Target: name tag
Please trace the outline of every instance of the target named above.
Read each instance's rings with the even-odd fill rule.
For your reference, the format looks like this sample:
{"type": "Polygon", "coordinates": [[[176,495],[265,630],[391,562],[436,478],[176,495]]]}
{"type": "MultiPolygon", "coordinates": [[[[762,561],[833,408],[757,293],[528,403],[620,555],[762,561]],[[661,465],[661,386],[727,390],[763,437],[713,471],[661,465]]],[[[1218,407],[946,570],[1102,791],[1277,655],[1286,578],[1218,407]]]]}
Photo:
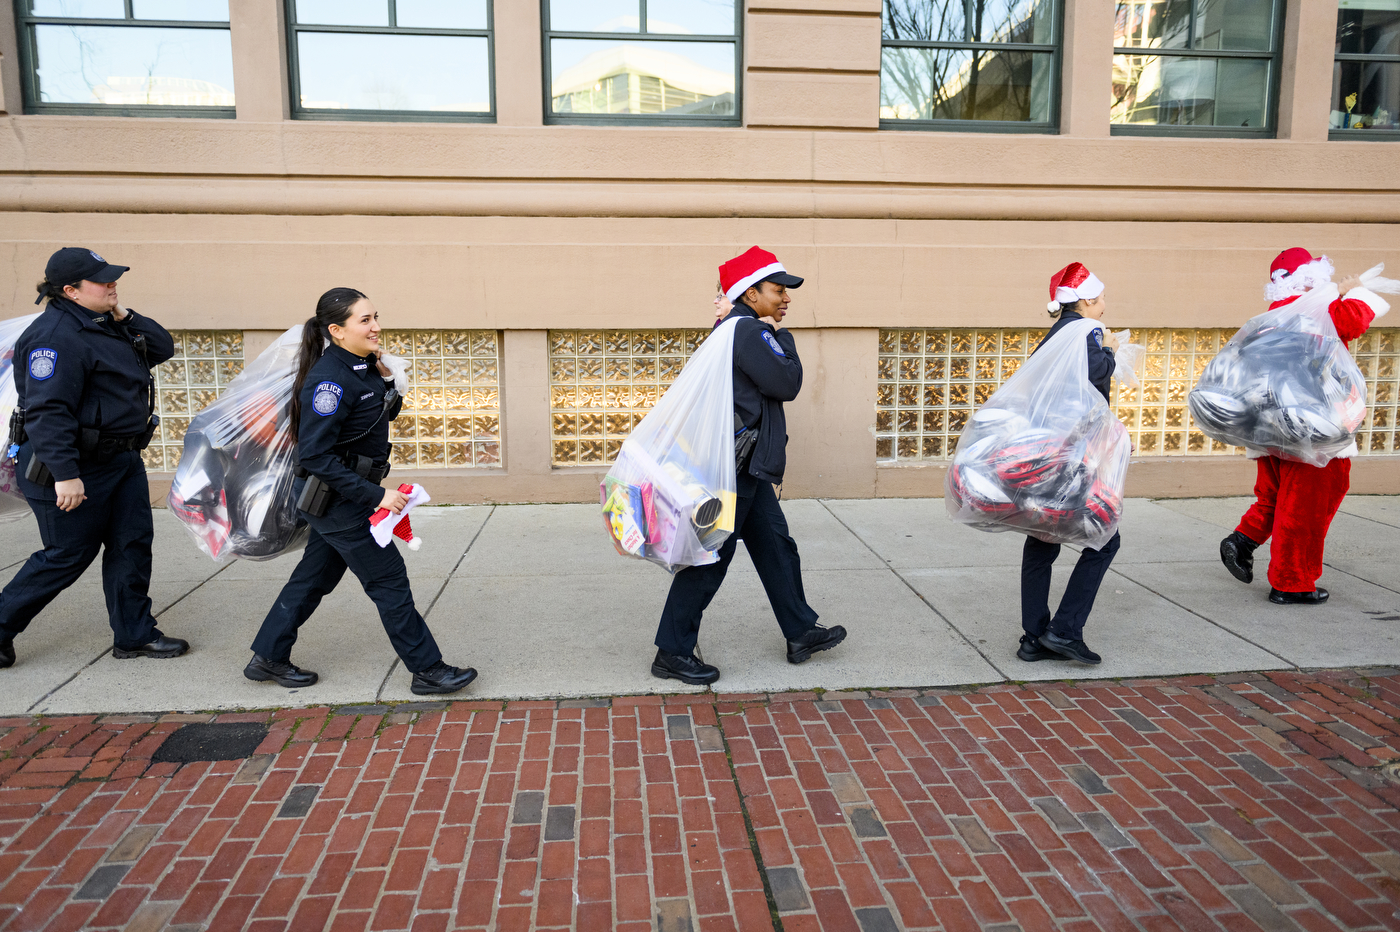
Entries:
{"type": "Polygon", "coordinates": [[[365,400],[373,397],[373,392],[368,392],[362,395],[361,395],[359,400],[365,400]]]}
{"type": "Polygon", "coordinates": [[[355,371],[359,371],[367,369],[367,364],[361,364],[355,365],[351,368],[355,371]]]}

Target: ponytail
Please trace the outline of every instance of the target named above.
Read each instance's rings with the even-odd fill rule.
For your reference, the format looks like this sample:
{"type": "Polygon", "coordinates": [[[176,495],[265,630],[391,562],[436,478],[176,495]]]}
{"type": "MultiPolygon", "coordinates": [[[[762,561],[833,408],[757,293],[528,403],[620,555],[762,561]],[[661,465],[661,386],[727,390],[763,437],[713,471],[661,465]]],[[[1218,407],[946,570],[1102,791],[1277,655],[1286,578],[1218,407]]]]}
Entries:
{"type": "Polygon", "coordinates": [[[37,305],[41,303],[46,299],[51,299],[63,297],[63,293],[62,288],[50,282],[45,278],[36,284],[36,289],[38,296],[34,303],[37,305]]]}
{"type": "Polygon", "coordinates": [[[297,368],[292,390],[290,432],[293,443],[297,442],[301,415],[301,393],[310,370],[320,358],[330,340],[329,326],[343,324],[350,316],[353,305],[367,297],[355,288],[332,288],[318,299],[315,314],[304,323],[298,355],[297,368]]]}

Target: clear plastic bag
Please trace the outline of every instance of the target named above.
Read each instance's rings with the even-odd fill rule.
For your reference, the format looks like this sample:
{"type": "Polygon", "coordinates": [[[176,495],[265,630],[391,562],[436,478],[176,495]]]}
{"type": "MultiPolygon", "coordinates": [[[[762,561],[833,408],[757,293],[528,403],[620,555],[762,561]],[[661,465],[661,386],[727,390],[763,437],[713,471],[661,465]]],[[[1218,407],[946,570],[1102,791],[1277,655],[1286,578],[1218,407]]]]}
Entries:
{"type": "MultiPolygon", "coordinates": [[[[10,416],[19,402],[13,374],[13,361],[17,342],[27,328],[38,318],[39,314],[32,314],[0,322],[0,431],[4,431],[4,442],[8,445],[8,428],[10,416]]],[[[16,465],[8,447],[0,453],[0,515],[28,511],[28,505],[16,479],[16,465]]]]}
{"type": "Polygon", "coordinates": [[[183,452],[168,498],[169,509],[182,521],[202,550],[217,560],[229,555],[248,560],[266,560],[303,546],[308,535],[306,520],[296,509],[292,497],[294,446],[290,433],[290,403],[302,328],[298,325],[282,335],[231,382],[222,395],[193,418],[185,435],[183,452]]]}
{"type": "Polygon", "coordinates": [[[1250,319],[1207,365],[1187,401],[1195,424],[1214,441],[1244,447],[1253,456],[1268,455],[1321,467],[1333,459],[1356,453],[1355,432],[1365,419],[1367,390],[1362,374],[1335,329],[1327,308],[1339,297],[1336,285],[1328,284],[1311,290],[1290,304],[1250,319]]]}
{"type": "Polygon", "coordinates": [[[1126,430],[1088,379],[1087,336],[1098,323],[1088,319],[1070,323],[1043,345],[975,412],[959,439],[954,460],[945,477],[945,506],[953,520],[988,532],[1017,531],[1047,542],[1102,548],[1115,534],[1121,517],[1125,479],[1131,448],[1126,430]]]}
{"type": "Polygon", "coordinates": [[[1119,347],[1115,355],[1115,369],[1112,377],[1125,387],[1131,389],[1139,388],[1141,384],[1139,373],[1142,368],[1146,353],[1145,345],[1131,343],[1131,331],[1127,329],[1113,333],[1119,339],[1119,347]]]}
{"type": "Polygon", "coordinates": [[[686,364],[680,375],[622,445],[617,459],[600,486],[603,523],[619,554],[654,562],[673,573],[684,567],[716,562],[718,549],[733,531],[736,500],[736,478],[733,394],[733,340],[738,318],[730,318],[717,326],[686,364]]]}

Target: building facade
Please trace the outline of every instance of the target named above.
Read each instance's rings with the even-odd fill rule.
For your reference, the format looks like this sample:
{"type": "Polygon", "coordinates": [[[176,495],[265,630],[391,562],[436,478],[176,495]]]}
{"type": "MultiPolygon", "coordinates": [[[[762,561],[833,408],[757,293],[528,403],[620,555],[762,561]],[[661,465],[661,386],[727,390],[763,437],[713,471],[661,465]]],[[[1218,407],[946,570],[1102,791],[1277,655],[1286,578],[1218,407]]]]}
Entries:
{"type": "MultiPolygon", "coordinates": [[[[1183,403],[1197,373],[1244,320],[1262,311],[1269,261],[1292,244],[1330,255],[1342,276],[1381,262],[1400,272],[1400,11],[1392,0],[747,0],[432,0],[0,0],[0,288],[9,318],[33,312],[33,287],[55,247],[84,244],[127,266],[121,299],[177,332],[180,353],[158,371],[163,433],[147,453],[154,496],[163,500],[188,420],[280,332],[307,319],[324,289],[349,284],[374,299],[393,351],[412,358],[413,389],[393,434],[398,475],[423,480],[440,502],[590,500],[608,460],[710,329],[717,264],[757,242],[806,279],[789,317],[807,373],[803,393],[789,408],[788,497],[937,496],[960,427],[1051,323],[1044,311],[1049,274],[1076,259],[1108,283],[1108,324],[1149,347],[1142,388],[1114,398],[1136,444],[1130,495],[1246,494],[1253,465],[1195,431],[1183,403]]],[[[1400,493],[1400,311],[1353,347],[1371,393],[1352,481],[1356,491],[1400,493]]]]}

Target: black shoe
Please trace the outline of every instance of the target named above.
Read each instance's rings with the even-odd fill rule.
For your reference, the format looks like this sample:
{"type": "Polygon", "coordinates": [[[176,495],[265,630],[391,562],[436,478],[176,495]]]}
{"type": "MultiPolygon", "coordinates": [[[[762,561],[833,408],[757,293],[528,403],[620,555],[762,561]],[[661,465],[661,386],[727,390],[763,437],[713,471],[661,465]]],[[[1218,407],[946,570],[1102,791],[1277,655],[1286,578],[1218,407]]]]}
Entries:
{"type": "Polygon", "coordinates": [[[477,671],[473,668],[458,668],[439,661],[426,670],[413,674],[410,690],[417,695],[444,694],[454,693],[466,687],[477,677],[477,671]]]}
{"type": "Polygon", "coordinates": [[[1020,639],[1020,645],[1016,653],[1017,658],[1027,662],[1035,662],[1045,660],[1063,660],[1067,658],[1063,655],[1048,649],[1041,644],[1038,638],[1024,633],[1020,639]]]}
{"type": "Polygon", "coordinates": [[[244,670],[245,678],[256,681],[273,681],[282,687],[291,689],[310,686],[318,682],[318,676],[315,672],[303,670],[288,661],[272,661],[255,654],[244,670]]]}
{"type": "Polygon", "coordinates": [[[792,664],[804,663],[813,653],[830,649],[840,644],[846,638],[846,630],[840,625],[827,628],[820,625],[816,625],[797,639],[787,641],[787,661],[792,664]]]}
{"type": "Polygon", "coordinates": [[[1039,637],[1040,644],[1046,648],[1065,657],[1085,664],[1094,665],[1101,663],[1101,656],[1089,649],[1086,643],[1081,639],[1069,639],[1060,637],[1048,631],[1039,637]]]}
{"type": "Polygon", "coordinates": [[[8,668],[14,665],[16,661],[16,657],[13,638],[8,638],[4,639],[0,639],[0,669],[8,668]]]}
{"type": "Polygon", "coordinates": [[[1269,601],[1276,604],[1292,604],[1317,605],[1325,603],[1329,597],[1328,591],[1320,587],[1313,591],[1305,592],[1283,592],[1271,587],[1269,601]]]}
{"type": "Polygon", "coordinates": [[[1234,577],[1247,584],[1252,583],[1253,575],[1253,554],[1258,545],[1238,531],[1234,531],[1220,542],[1220,555],[1223,564],[1234,577]]]}
{"type": "Polygon", "coordinates": [[[178,657],[188,652],[190,646],[188,642],[182,639],[160,635],[154,640],[135,649],[125,649],[114,647],[113,656],[118,659],[129,659],[139,657],[146,657],[160,659],[178,657]]]}
{"type": "Polygon", "coordinates": [[[676,679],[691,685],[708,685],[718,680],[720,676],[719,668],[704,663],[692,656],[674,655],[658,649],[650,670],[654,676],[664,679],[676,679]]]}

